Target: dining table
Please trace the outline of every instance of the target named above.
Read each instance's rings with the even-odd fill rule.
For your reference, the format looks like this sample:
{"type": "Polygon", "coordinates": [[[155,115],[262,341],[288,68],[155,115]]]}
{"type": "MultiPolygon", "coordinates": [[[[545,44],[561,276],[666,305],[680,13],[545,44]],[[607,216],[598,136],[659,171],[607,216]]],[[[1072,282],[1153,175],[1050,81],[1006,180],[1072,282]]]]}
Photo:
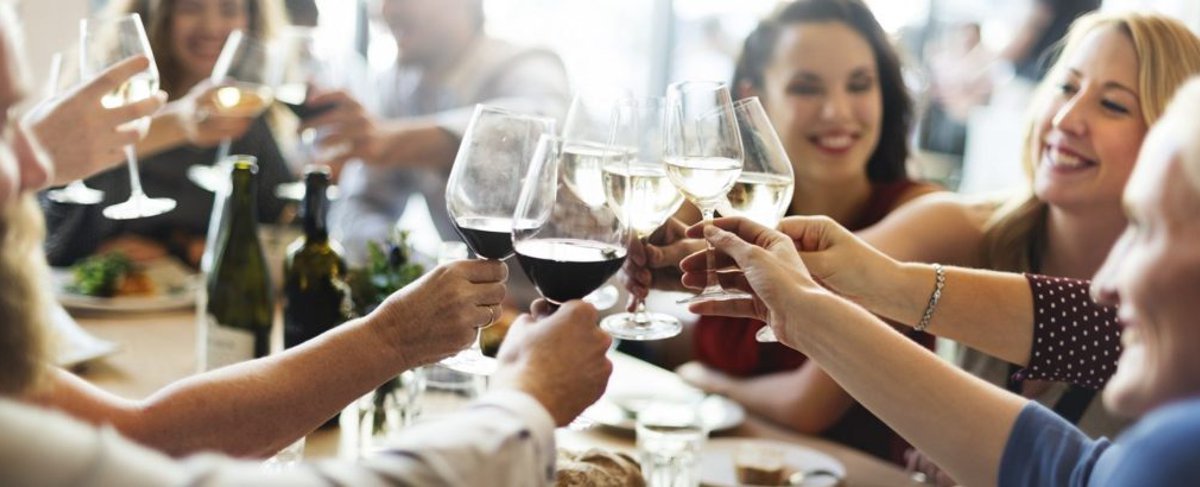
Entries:
{"type": "MultiPolygon", "coordinates": [[[[150,312],[71,312],[74,319],[84,330],[101,339],[115,342],[120,347],[115,353],[74,368],[81,377],[114,394],[131,399],[144,398],[167,385],[197,372],[197,329],[195,312],[192,308],[150,312]]],[[[752,414],[747,414],[744,421],[732,428],[713,433],[713,437],[769,439],[818,451],[835,459],[845,467],[845,475],[840,486],[893,486],[918,485],[904,469],[854,449],[813,436],[798,434],[752,414]]],[[[618,386],[634,383],[649,390],[680,386],[681,380],[675,373],[614,350],[609,356],[614,365],[608,391],[619,390],[618,386]]],[[[634,453],[636,448],[633,432],[602,426],[581,427],[577,424],[556,430],[556,440],[560,449],[580,450],[598,448],[634,453]]],[[[306,459],[355,458],[351,428],[334,427],[318,429],[308,436],[304,454],[306,459]]],[[[281,326],[277,323],[274,340],[278,345],[281,326]]]]}

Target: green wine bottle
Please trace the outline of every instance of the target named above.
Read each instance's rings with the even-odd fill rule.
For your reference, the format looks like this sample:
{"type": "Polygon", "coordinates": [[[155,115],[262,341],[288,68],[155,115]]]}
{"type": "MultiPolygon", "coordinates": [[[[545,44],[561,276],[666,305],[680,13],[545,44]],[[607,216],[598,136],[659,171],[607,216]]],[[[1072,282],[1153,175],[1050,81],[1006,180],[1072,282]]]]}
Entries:
{"type": "Polygon", "coordinates": [[[268,355],[270,351],[270,333],[274,318],[273,293],[269,270],[258,235],[256,214],[257,168],[255,157],[233,156],[230,192],[223,225],[206,285],[207,296],[205,322],[202,331],[204,338],[204,369],[208,370],[268,355]]]}
{"type": "Polygon", "coordinates": [[[290,348],[313,338],[338,325],[355,317],[350,288],[345,281],[347,268],[340,243],[329,237],[326,220],[329,204],[326,192],[330,184],[330,173],[328,167],[311,168],[305,175],[305,194],[300,210],[305,234],[289,245],[284,263],[284,346],[290,348]]]}

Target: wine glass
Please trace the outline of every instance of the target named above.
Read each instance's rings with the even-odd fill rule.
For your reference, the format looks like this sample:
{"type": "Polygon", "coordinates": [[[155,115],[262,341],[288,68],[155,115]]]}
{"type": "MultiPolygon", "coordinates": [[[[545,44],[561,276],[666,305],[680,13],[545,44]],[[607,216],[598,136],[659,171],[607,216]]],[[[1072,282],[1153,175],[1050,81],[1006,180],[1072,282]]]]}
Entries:
{"type": "MultiPolygon", "coordinates": [[[[79,66],[73,65],[67,66],[63,52],[57,52],[52,55],[45,97],[50,98],[61,96],[75,87],[80,79],[80,71],[79,66]]],[[[99,203],[103,200],[104,192],[89,187],[80,179],[72,182],[62,188],[46,191],[47,198],[58,203],[67,204],[94,205],[99,203]]]]}
{"type": "MultiPolygon", "coordinates": [[[[564,156],[570,160],[565,173],[567,186],[589,205],[598,206],[606,203],[601,168],[619,155],[610,148],[615,133],[616,113],[617,106],[633,98],[627,90],[580,92],[574,96],[567,112],[561,135],[565,141],[564,156]]],[[[608,309],[617,303],[620,293],[614,285],[607,284],[583,299],[599,309],[608,309]]]]}
{"type": "MultiPolygon", "coordinates": [[[[478,257],[500,261],[513,254],[513,228],[530,226],[529,221],[512,220],[522,185],[539,137],[554,132],[554,119],[523,114],[485,105],[477,105],[460,144],[446,187],[447,210],[459,235],[478,257]]],[[[495,360],[482,355],[479,339],[482,333],[478,333],[472,346],[441,362],[446,368],[477,375],[487,375],[495,371],[495,360]]]]}
{"type": "MultiPolygon", "coordinates": [[[[118,88],[102,97],[101,102],[104,107],[113,108],[137,102],[153,96],[159,89],[159,73],[140,16],[136,13],[114,18],[94,18],[80,20],[80,48],[81,78],[88,79],[95,77],[111,66],[132,56],[145,55],[151,63],[148,69],[133,76],[118,88]]],[[[105,208],[102,213],[107,218],[118,220],[150,217],[172,211],[176,206],[176,201],[169,198],[150,198],[144,193],[138,170],[135,147],[131,144],[124,147],[130,175],[130,195],[127,201],[105,208]]],[[[150,118],[146,117],[131,123],[144,135],[149,129],[150,118]]]]}
{"type": "MultiPolygon", "coordinates": [[[[665,101],[661,98],[647,98],[628,101],[618,106],[616,127],[614,131],[614,146],[631,148],[623,160],[610,163],[603,168],[603,178],[608,203],[626,223],[635,237],[643,241],[677,211],[683,203],[683,196],[668,179],[663,156],[665,101]]],[[[683,329],[679,319],[668,314],[647,312],[644,301],[639,300],[635,312],[610,315],[600,321],[600,327],[614,337],[632,340],[658,340],[676,335],[683,329]]]]}
{"type": "MultiPolygon", "coordinates": [[[[669,85],[667,95],[667,133],[665,145],[665,158],[668,177],[686,198],[701,210],[705,224],[711,224],[717,206],[733,186],[742,171],[743,150],[729,89],[723,83],[702,81],[687,81],[669,85]]],[[[695,302],[716,299],[737,299],[749,297],[746,293],[725,291],[717,279],[713,249],[710,243],[707,247],[708,262],[706,286],[702,293],[684,302],[695,302]]]]}
{"type": "Polygon", "coordinates": [[[567,142],[560,137],[547,135],[540,139],[513,217],[514,224],[512,240],[519,264],[543,297],[553,304],[560,305],[566,301],[583,298],[604,284],[625,262],[628,244],[628,227],[618,215],[618,210],[606,204],[595,207],[568,187],[571,158],[566,152],[567,142]]]}
{"type": "MultiPolygon", "coordinates": [[[[776,227],[791,205],[794,188],[794,174],[792,165],[784,147],[758,98],[750,97],[734,102],[734,109],[743,145],[744,159],[743,170],[732,188],[718,205],[718,211],[724,216],[743,216],[771,228],[776,227]]],[[[778,341],[770,327],[763,327],[755,334],[759,342],[773,342],[778,341]]]]}
{"type": "MultiPolygon", "coordinates": [[[[274,100],[272,88],[277,84],[279,72],[274,67],[268,44],[247,35],[243,31],[235,30],[228,35],[209,78],[214,88],[210,91],[213,110],[220,116],[253,118],[262,114],[274,100]]],[[[188,169],[189,179],[204,189],[215,192],[228,183],[221,175],[227,172],[220,167],[229,155],[232,139],[224,138],[219,145],[213,166],[194,165],[188,169]]]]}

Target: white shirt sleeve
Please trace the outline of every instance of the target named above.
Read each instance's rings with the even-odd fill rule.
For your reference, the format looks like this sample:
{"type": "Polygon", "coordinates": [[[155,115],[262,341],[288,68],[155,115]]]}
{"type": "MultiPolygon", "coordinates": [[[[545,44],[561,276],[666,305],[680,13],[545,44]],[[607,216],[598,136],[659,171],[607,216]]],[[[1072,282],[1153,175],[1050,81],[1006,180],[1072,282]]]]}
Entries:
{"type": "Polygon", "coordinates": [[[60,414],[0,399],[0,470],[0,485],[57,486],[98,486],[185,485],[208,486],[245,485],[349,486],[400,485],[468,485],[531,486],[546,485],[553,481],[555,452],[552,420],[542,406],[526,394],[508,391],[489,394],[465,410],[405,431],[404,436],[377,457],[358,464],[330,461],[307,464],[282,472],[264,470],[259,462],[241,461],[214,454],[199,454],[179,461],[123,438],[110,427],[95,428],[60,414]]]}

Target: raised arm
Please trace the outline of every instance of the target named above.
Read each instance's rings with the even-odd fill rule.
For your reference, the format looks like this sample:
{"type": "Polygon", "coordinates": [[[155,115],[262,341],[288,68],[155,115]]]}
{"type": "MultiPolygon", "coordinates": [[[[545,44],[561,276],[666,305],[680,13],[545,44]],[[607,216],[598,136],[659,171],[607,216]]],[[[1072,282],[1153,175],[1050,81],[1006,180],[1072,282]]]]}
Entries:
{"type": "Polygon", "coordinates": [[[392,296],[371,315],[344,324],[303,345],[263,359],[246,362],[185,378],[140,401],[119,399],[64,372],[57,373],[56,386],[34,400],[96,424],[111,423],[125,435],[154,448],[175,455],[211,449],[237,456],[256,457],[269,455],[316,428],[356,398],[408,368],[432,362],[455,352],[474,337],[474,327],[489,320],[489,307],[502,301],[507,270],[502,264],[482,261],[462,261],[438,268],[392,296]]]}
{"type": "MultiPolygon", "coordinates": [[[[720,219],[717,225],[737,233],[696,226],[688,231],[696,237],[703,231],[715,247],[734,260],[744,274],[729,283],[754,293],[755,299],[703,303],[692,307],[693,312],[731,316],[750,316],[769,322],[783,343],[808,355],[856,399],[966,485],[993,485],[997,482],[1001,458],[1016,420],[1026,401],[955,368],[914,343],[860,307],[815,284],[788,237],[742,219],[720,219]]],[[[702,255],[694,255],[683,261],[684,278],[691,281],[703,275],[706,264],[702,255]]]]}

